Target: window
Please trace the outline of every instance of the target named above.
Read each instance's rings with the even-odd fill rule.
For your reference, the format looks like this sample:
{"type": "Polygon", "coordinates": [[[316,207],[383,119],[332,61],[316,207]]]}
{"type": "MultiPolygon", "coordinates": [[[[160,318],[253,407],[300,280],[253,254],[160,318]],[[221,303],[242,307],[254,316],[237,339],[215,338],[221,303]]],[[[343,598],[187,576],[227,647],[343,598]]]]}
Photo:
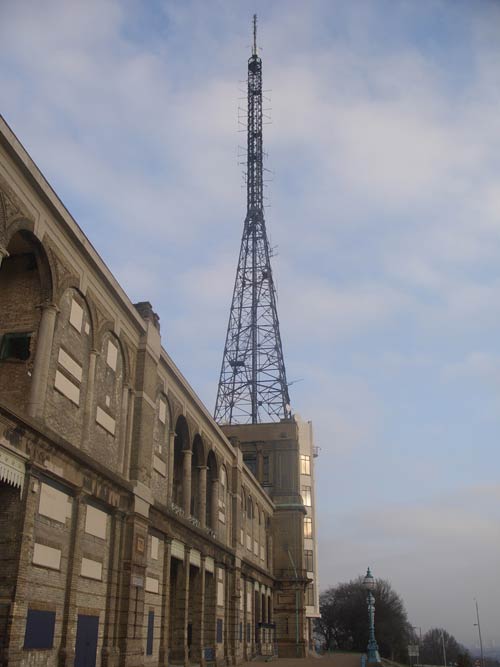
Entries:
{"type": "Polygon", "coordinates": [[[312,505],[311,496],[311,487],[309,486],[303,486],[301,491],[304,504],[304,505],[309,507],[312,505]]]}
{"type": "Polygon", "coordinates": [[[256,475],[257,477],[257,460],[255,455],[253,454],[244,454],[243,456],[243,460],[246,465],[255,477],[256,475]]]}
{"type": "Polygon", "coordinates": [[[223,641],[223,620],[219,618],[218,617],[217,622],[216,637],[217,643],[222,643],[223,641]]]}
{"type": "Polygon", "coordinates": [[[0,354],[0,360],[13,360],[26,361],[30,355],[30,345],[31,333],[6,333],[1,337],[0,354]]]}
{"type": "Polygon", "coordinates": [[[269,460],[269,456],[264,456],[263,459],[263,477],[262,481],[264,484],[270,482],[270,477],[269,470],[270,472],[269,460]]]}
{"type": "Polygon", "coordinates": [[[86,533],[102,539],[106,539],[107,522],[108,514],[91,505],[87,505],[85,521],[85,531],[86,533]]]}
{"type": "Polygon", "coordinates": [[[218,568],[217,577],[217,606],[224,606],[224,571],[222,568],[218,568]]]}
{"type": "Polygon", "coordinates": [[[71,303],[71,307],[69,321],[71,325],[75,328],[78,333],[82,333],[81,332],[83,321],[83,308],[73,299],[71,303]]]}
{"type": "Polygon", "coordinates": [[[243,640],[243,624],[241,621],[239,624],[239,641],[242,642],[243,640]]]}
{"type": "Polygon", "coordinates": [[[114,371],[116,371],[117,367],[118,351],[118,347],[110,340],[108,340],[108,343],[106,357],[106,362],[109,367],[114,371]]]}
{"type": "Polygon", "coordinates": [[[300,473],[304,475],[310,475],[310,456],[308,455],[301,454],[300,457],[300,473]]]}
{"type": "Polygon", "coordinates": [[[151,536],[151,559],[154,560],[158,560],[159,544],[159,539],[155,536],[151,536]]]}
{"type": "Polygon", "coordinates": [[[249,496],[247,506],[248,518],[249,520],[253,520],[253,503],[250,497],[249,496]]]}
{"type": "Polygon", "coordinates": [[[55,622],[55,611],[47,611],[28,609],[24,642],[24,648],[31,649],[51,649],[53,645],[55,622]]]}
{"type": "Polygon", "coordinates": [[[225,511],[226,513],[227,485],[227,473],[225,467],[221,467],[220,474],[220,479],[219,502],[219,520],[224,524],[226,520],[225,511]]]}
{"type": "Polygon", "coordinates": [[[304,520],[304,537],[307,538],[312,538],[312,518],[310,517],[305,517],[304,520]]]}
{"type": "Polygon", "coordinates": [[[61,347],[58,353],[58,367],[56,373],[54,386],[59,392],[71,400],[75,405],[79,406],[80,394],[80,389],[83,373],[82,366],[69,354],[61,347]]]}
{"type": "Polygon", "coordinates": [[[70,497],[65,493],[47,484],[42,482],[40,493],[38,510],[39,514],[59,522],[65,524],[68,516],[71,516],[71,510],[72,506],[70,497]]]}
{"type": "Polygon", "coordinates": [[[312,584],[308,584],[306,588],[305,603],[308,606],[313,606],[314,604],[314,585],[312,584]]]}
{"type": "Polygon", "coordinates": [[[311,550],[305,550],[304,553],[304,558],[305,568],[307,572],[314,572],[314,566],[313,551],[311,550]]]}
{"type": "Polygon", "coordinates": [[[154,626],[154,611],[149,611],[148,614],[147,638],[146,643],[146,655],[153,655],[153,648],[154,626]]]}

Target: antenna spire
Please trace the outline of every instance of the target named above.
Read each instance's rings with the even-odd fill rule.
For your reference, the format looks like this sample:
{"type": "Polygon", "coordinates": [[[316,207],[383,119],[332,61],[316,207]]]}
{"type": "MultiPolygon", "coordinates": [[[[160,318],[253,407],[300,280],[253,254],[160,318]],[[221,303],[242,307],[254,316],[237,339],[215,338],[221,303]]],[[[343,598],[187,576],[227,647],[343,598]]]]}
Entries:
{"type": "Polygon", "coordinates": [[[252,55],[257,56],[257,14],[253,14],[253,48],[252,55]]]}

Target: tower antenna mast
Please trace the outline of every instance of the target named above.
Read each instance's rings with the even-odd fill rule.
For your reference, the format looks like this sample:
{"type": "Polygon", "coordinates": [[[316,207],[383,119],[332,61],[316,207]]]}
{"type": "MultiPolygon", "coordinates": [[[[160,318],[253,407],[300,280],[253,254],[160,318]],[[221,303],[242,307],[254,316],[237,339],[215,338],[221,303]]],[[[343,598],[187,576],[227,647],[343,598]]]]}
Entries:
{"type": "Polygon", "coordinates": [[[253,16],[253,43],[252,54],[248,60],[247,165],[247,208],[232,300],[214,416],[220,424],[272,422],[291,418],[291,412],[276,304],[276,294],[270,262],[270,251],[264,217],[263,190],[263,155],[262,62],[257,51],[257,15],[253,16]]]}

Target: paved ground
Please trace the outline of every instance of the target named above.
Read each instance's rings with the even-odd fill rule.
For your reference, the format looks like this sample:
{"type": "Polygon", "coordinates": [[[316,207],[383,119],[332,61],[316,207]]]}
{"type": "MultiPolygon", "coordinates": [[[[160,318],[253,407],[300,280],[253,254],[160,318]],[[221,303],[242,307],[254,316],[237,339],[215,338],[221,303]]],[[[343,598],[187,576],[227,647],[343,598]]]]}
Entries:
{"type": "Polygon", "coordinates": [[[255,661],[244,663],[245,667],[256,667],[260,666],[273,667],[360,667],[361,654],[349,653],[336,653],[330,654],[320,655],[303,659],[289,658],[278,658],[267,662],[263,661],[255,661]]]}

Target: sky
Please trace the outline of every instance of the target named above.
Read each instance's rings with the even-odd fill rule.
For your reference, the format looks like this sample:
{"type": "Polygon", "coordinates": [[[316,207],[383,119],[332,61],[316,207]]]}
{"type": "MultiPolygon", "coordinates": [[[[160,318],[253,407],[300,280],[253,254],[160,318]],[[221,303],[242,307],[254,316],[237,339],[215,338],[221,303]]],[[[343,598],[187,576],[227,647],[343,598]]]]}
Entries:
{"type": "Polygon", "coordinates": [[[500,2],[433,0],[278,0],[256,1],[0,0],[0,111],[133,301],[150,300],[160,316],[164,346],[210,410],[214,406],[245,209],[241,162],[246,66],[250,50],[252,13],[259,14],[258,39],[271,118],[263,135],[272,177],[266,219],[272,246],[282,339],[293,410],[313,423],[320,456],[316,459],[320,574],[322,589],[364,574],[369,564],[375,576],[389,580],[404,600],[411,623],[423,630],[442,626],[470,647],[477,645],[474,598],[478,600],[485,648],[500,647],[500,342],[500,2]]]}

